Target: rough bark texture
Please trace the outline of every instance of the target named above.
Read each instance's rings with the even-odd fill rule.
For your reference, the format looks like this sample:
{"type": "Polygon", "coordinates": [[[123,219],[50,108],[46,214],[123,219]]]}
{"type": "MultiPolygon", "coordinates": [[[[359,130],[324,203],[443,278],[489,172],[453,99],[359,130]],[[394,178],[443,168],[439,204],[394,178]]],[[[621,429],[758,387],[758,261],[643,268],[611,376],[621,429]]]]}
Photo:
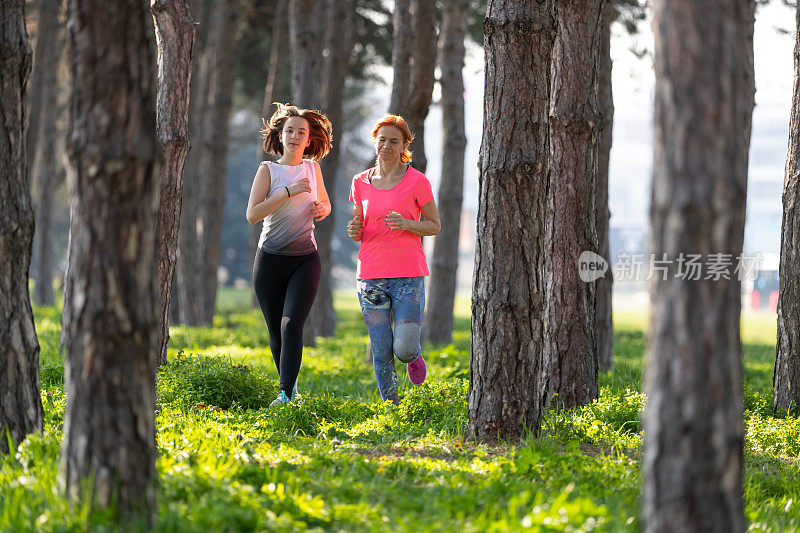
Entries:
{"type": "MultiPolygon", "coordinates": [[[[789,143],[786,163],[782,202],[783,206],[782,233],[779,278],[779,295],[777,315],[777,343],[773,385],[773,409],[776,414],[785,413],[791,408],[800,406],[800,297],[800,217],[797,202],[800,197],[800,31],[796,37],[794,53],[794,80],[789,143]]],[[[800,30],[800,8],[796,10],[796,28],[800,30]]]]}
{"type": "Polygon", "coordinates": [[[316,224],[315,235],[322,266],[320,281],[315,301],[304,330],[304,343],[311,346],[317,336],[329,337],[334,335],[336,317],[333,305],[331,273],[333,265],[331,245],[335,224],[335,203],[338,199],[336,194],[337,188],[336,183],[342,135],[344,88],[355,40],[354,22],[355,0],[328,0],[328,21],[326,43],[326,60],[323,67],[324,112],[333,125],[333,145],[329,154],[320,161],[321,170],[332,205],[331,215],[321,222],[316,224]]]}
{"type": "Polygon", "coordinates": [[[754,3],[738,0],[659,0],[654,5],[655,61],[656,80],[654,173],[651,206],[651,253],[672,261],[666,275],[655,274],[651,289],[651,315],[645,384],[648,399],[644,418],[645,440],[643,471],[642,519],[645,531],[733,532],[745,530],[742,487],[743,437],[740,320],[741,303],[740,284],[731,266],[729,278],[690,280],[678,276],[678,254],[729,254],[734,265],[742,252],[747,181],[747,159],[754,95],[753,58],[754,3]]]}
{"type": "Polygon", "coordinates": [[[39,86],[30,90],[37,93],[40,99],[37,112],[32,114],[29,120],[29,128],[33,127],[30,122],[37,119],[35,144],[27,146],[28,155],[35,194],[36,232],[34,238],[34,246],[36,251],[31,268],[33,277],[36,281],[33,300],[40,305],[53,305],[54,299],[52,286],[53,270],[52,231],[52,219],[54,190],[58,184],[61,173],[56,156],[58,104],[57,99],[58,69],[60,51],[63,47],[63,37],[59,17],[62,11],[62,0],[40,0],[39,7],[38,32],[44,37],[37,41],[35,64],[36,73],[31,83],[38,82],[39,86]]]}
{"type": "MultiPolygon", "coordinates": [[[[410,12],[410,0],[395,0],[393,16],[393,51],[392,56],[393,80],[410,80],[410,60],[412,53],[413,30],[410,12]]],[[[409,84],[406,82],[401,83],[393,83],[388,112],[394,114],[403,114],[407,106],[409,84]]]]}
{"type": "Polygon", "coordinates": [[[69,296],[71,303],[65,322],[65,387],[67,395],[62,456],[62,472],[68,494],[81,498],[81,484],[91,477],[93,506],[104,507],[116,502],[117,512],[152,518],[155,504],[155,352],[157,339],[154,249],[155,203],[159,175],[156,160],[156,130],[150,16],[147,4],[133,0],[103,1],[69,0],[69,26],[72,90],[68,151],[72,181],[72,204],[69,296]]]}
{"type": "MultiPolygon", "coordinates": [[[[410,147],[413,153],[413,167],[424,173],[427,166],[424,141],[424,125],[430,106],[435,79],[437,38],[435,25],[436,15],[435,2],[428,0],[412,0],[413,39],[411,60],[410,85],[408,89],[408,99],[404,117],[415,137],[410,147]]],[[[404,84],[409,82],[401,80],[404,84]]]]}
{"type": "Polygon", "coordinates": [[[57,53],[52,40],[43,30],[53,16],[58,17],[58,12],[48,11],[48,0],[39,0],[37,14],[37,30],[35,36],[35,52],[33,58],[33,65],[30,77],[29,89],[27,93],[25,138],[26,142],[26,167],[29,173],[33,168],[38,146],[38,136],[40,131],[41,113],[42,102],[45,101],[41,90],[43,83],[42,78],[46,71],[39,59],[57,53]],[[42,38],[43,34],[47,37],[42,38]]]}
{"type": "Polygon", "coordinates": [[[324,35],[321,30],[321,26],[326,17],[324,16],[326,3],[322,0],[298,0],[289,3],[289,21],[292,63],[292,104],[303,108],[318,109],[322,107],[322,92],[320,86],[322,63],[322,47],[324,43],[324,35]]]}
{"type": "Polygon", "coordinates": [[[228,146],[228,123],[232,103],[233,83],[233,54],[236,35],[236,11],[232,0],[220,0],[214,3],[210,22],[208,50],[213,54],[209,64],[211,68],[208,92],[209,98],[205,122],[202,130],[203,140],[201,148],[204,160],[197,174],[203,193],[204,204],[203,213],[201,255],[203,302],[203,324],[212,325],[215,308],[217,288],[217,272],[220,262],[222,219],[225,200],[225,174],[228,146]]]}
{"type": "Polygon", "coordinates": [[[603,0],[561,0],[556,3],[556,34],[553,52],[550,115],[550,176],[548,196],[545,281],[546,289],[546,318],[543,391],[547,394],[548,403],[556,397],[559,404],[567,408],[590,403],[598,394],[598,365],[595,334],[594,309],[594,283],[583,282],[579,275],[578,260],[583,251],[597,252],[597,239],[595,227],[595,176],[597,164],[597,134],[600,120],[597,97],[597,63],[603,0]]]}
{"type": "Polygon", "coordinates": [[[433,254],[426,320],[423,330],[427,340],[435,344],[451,343],[453,326],[453,310],[456,287],[456,278],[459,256],[459,239],[463,192],[464,160],[466,144],[464,110],[464,92],[463,71],[465,51],[464,40],[466,34],[469,0],[447,0],[444,4],[440,51],[442,124],[442,170],[438,196],[438,207],[442,224],[441,232],[437,235],[433,254]]]}
{"type": "MultiPolygon", "coordinates": [[[[270,38],[270,54],[268,75],[263,98],[261,116],[268,120],[273,114],[273,103],[281,99],[283,81],[285,77],[286,57],[287,23],[288,0],[278,0],[272,25],[272,34],[270,38]]],[[[251,257],[254,257],[263,225],[260,221],[252,226],[250,240],[251,257]]],[[[264,152],[262,145],[259,141],[258,154],[258,163],[272,157],[264,152]]],[[[254,291],[251,301],[251,308],[259,309],[257,297],[254,291]]]]}
{"type": "Polygon", "coordinates": [[[151,7],[156,31],[158,63],[157,132],[161,153],[161,173],[159,203],[156,226],[156,257],[158,277],[159,311],[159,335],[157,359],[159,365],[166,362],[167,346],[169,339],[169,317],[173,277],[177,256],[178,235],[182,201],[184,164],[190,148],[188,136],[188,108],[190,89],[190,72],[194,30],[189,0],[152,0],[151,7]]]}
{"type": "Polygon", "coordinates": [[[31,205],[25,156],[24,116],[26,85],[31,69],[31,51],[25,30],[24,0],[9,0],[0,3],[0,85],[0,223],[0,453],[8,453],[8,436],[16,446],[28,434],[42,429],[43,417],[39,381],[39,346],[35,330],[28,289],[28,275],[34,230],[34,215],[31,205]]]}
{"type": "Polygon", "coordinates": [[[472,339],[468,409],[469,415],[468,434],[473,437],[516,439],[527,429],[538,435],[544,398],[540,389],[544,327],[544,285],[545,221],[549,150],[548,115],[551,58],[555,27],[552,1],[518,3],[512,0],[489,0],[484,27],[485,72],[484,129],[480,160],[480,188],[472,304],[472,339]]]}
{"type": "Polygon", "coordinates": [[[192,81],[190,91],[189,131],[190,145],[195,147],[187,156],[184,168],[184,179],[178,243],[178,258],[175,277],[175,295],[180,323],[195,326],[203,325],[203,307],[202,272],[200,258],[200,239],[198,235],[198,222],[200,218],[202,204],[200,200],[203,190],[198,178],[198,174],[204,155],[201,149],[204,129],[203,125],[207,107],[209,79],[209,55],[206,51],[205,43],[208,33],[207,14],[203,0],[192,0],[192,16],[197,26],[193,49],[192,70],[192,81]]]}
{"type": "Polygon", "coordinates": [[[615,16],[613,1],[605,0],[603,10],[598,65],[598,99],[601,118],[599,125],[598,142],[596,190],[596,225],[598,248],[597,253],[607,261],[609,268],[604,275],[595,282],[595,323],[599,368],[603,370],[609,370],[613,363],[613,334],[612,301],[613,271],[609,245],[609,231],[610,217],[608,193],[610,188],[608,183],[610,156],[613,140],[613,127],[614,109],[612,85],[611,36],[611,26],[615,16]]]}

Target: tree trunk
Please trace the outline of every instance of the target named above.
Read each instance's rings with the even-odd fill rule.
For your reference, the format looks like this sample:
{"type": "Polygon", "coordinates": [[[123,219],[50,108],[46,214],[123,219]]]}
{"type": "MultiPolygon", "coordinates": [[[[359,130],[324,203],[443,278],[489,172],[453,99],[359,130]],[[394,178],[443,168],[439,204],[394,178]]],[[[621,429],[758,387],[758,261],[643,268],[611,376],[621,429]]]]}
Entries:
{"type": "Polygon", "coordinates": [[[331,274],[333,263],[331,246],[335,223],[335,206],[338,199],[336,182],[342,135],[344,87],[355,42],[354,20],[355,0],[328,0],[328,19],[331,23],[327,26],[326,45],[327,52],[323,70],[324,109],[328,118],[334,125],[331,151],[320,163],[323,177],[332,205],[331,215],[321,222],[316,224],[315,235],[322,266],[320,281],[315,301],[304,330],[304,343],[311,347],[318,336],[329,337],[334,335],[336,319],[333,303],[331,274]]]}
{"type": "Polygon", "coordinates": [[[435,25],[436,15],[435,2],[428,0],[412,0],[413,42],[411,65],[411,75],[407,106],[404,116],[415,138],[410,147],[413,153],[413,167],[424,173],[427,167],[427,159],[425,154],[424,125],[430,106],[435,79],[437,38],[435,25]]]}
{"type": "Polygon", "coordinates": [[[598,367],[594,315],[595,298],[593,282],[584,282],[579,275],[579,258],[584,251],[597,252],[597,239],[595,225],[595,176],[597,165],[597,130],[600,119],[597,96],[597,64],[600,35],[602,0],[562,0],[557,3],[555,42],[553,52],[550,115],[550,183],[548,195],[545,280],[546,292],[544,378],[542,389],[547,395],[547,404],[557,395],[558,403],[568,408],[587,404],[598,397],[598,367]]]}
{"type": "Polygon", "coordinates": [[[156,226],[156,257],[158,277],[159,311],[159,323],[157,361],[159,365],[165,363],[169,338],[169,317],[173,276],[177,257],[178,234],[182,201],[184,163],[190,148],[188,137],[188,109],[190,86],[190,73],[194,28],[188,0],[151,0],[151,7],[155,26],[158,51],[157,133],[161,152],[161,173],[159,203],[156,226]]]}
{"type": "Polygon", "coordinates": [[[28,290],[28,275],[34,230],[34,215],[31,205],[26,166],[24,134],[26,85],[31,69],[31,51],[25,30],[24,0],[10,0],[0,3],[0,65],[0,111],[4,119],[0,128],[0,237],[0,453],[8,453],[8,438],[15,445],[21,442],[27,434],[43,429],[43,417],[39,380],[39,348],[28,290]]]}
{"type": "Polygon", "coordinates": [[[324,0],[299,0],[290,2],[288,11],[291,47],[292,79],[292,104],[302,108],[317,109],[322,108],[322,98],[320,88],[322,61],[322,45],[324,38],[320,27],[324,18],[321,14],[325,5],[324,0]]]}
{"type": "Polygon", "coordinates": [[[118,512],[152,520],[155,507],[155,356],[157,339],[154,246],[155,202],[159,178],[156,161],[156,129],[153,85],[150,15],[144,3],[132,0],[102,1],[69,0],[72,91],[68,151],[73,181],[69,291],[71,304],[67,315],[65,385],[67,396],[62,454],[62,471],[68,495],[79,498],[87,480],[92,479],[92,506],[105,507],[114,504],[118,512]]]}
{"type": "MultiPolygon", "coordinates": [[[[800,405],[800,340],[800,301],[797,296],[800,292],[800,212],[797,208],[797,200],[800,196],[800,31],[797,36],[794,51],[794,83],[790,124],[790,138],[785,170],[783,194],[783,212],[781,250],[779,272],[779,294],[777,314],[777,350],[773,386],[773,409],[776,414],[782,414],[800,405]]],[[[800,30],[800,6],[796,10],[796,28],[800,30]]]]}
{"type": "Polygon", "coordinates": [[[43,77],[47,74],[46,65],[49,56],[57,55],[58,50],[46,30],[55,18],[56,22],[61,11],[55,7],[47,0],[39,0],[37,12],[38,20],[35,44],[35,52],[33,58],[33,66],[30,78],[26,109],[26,125],[25,131],[26,147],[26,167],[29,172],[34,168],[36,154],[38,153],[38,137],[40,132],[42,102],[50,103],[45,99],[42,91],[43,85],[43,77]],[[44,63],[40,62],[40,58],[45,58],[44,63]]]}
{"type": "Polygon", "coordinates": [[[596,184],[596,224],[598,247],[598,254],[605,259],[610,267],[603,276],[597,279],[595,287],[595,323],[599,368],[603,370],[609,370],[613,363],[613,326],[612,303],[613,271],[609,243],[609,235],[610,213],[608,200],[609,186],[608,182],[610,157],[613,139],[613,127],[614,109],[612,85],[611,36],[611,25],[616,15],[612,0],[605,0],[603,9],[597,78],[599,107],[601,118],[599,123],[597,175],[596,184]]]}
{"type": "Polygon", "coordinates": [[[236,11],[232,0],[221,0],[215,3],[211,18],[208,49],[212,52],[211,70],[209,81],[209,98],[205,124],[202,131],[203,143],[201,148],[206,159],[197,174],[204,196],[202,249],[203,297],[203,324],[212,325],[215,308],[217,288],[217,271],[220,264],[222,221],[225,199],[225,175],[228,146],[228,123],[232,103],[233,81],[233,54],[236,35],[236,11]]]}
{"type": "Polygon", "coordinates": [[[463,72],[465,52],[464,39],[466,34],[469,0],[447,0],[444,5],[441,35],[440,62],[441,68],[442,146],[442,169],[438,197],[438,206],[441,220],[446,221],[435,240],[429,288],[428,308],[424,330],[427,340],[435,344],[444,344],[452,342],[453,312],[459,257],[459,239],[463,192],[464,161],[466,144],[464,110],[464,91],[463,72]]]}
{"type": "Polygon", "coordinates": [[[663,274],[656,273],[651,287],[652,308],[645,383],[648,399],[644,416],[645,440],[643,471],[642,517],[645,531],[744,531],[742,476],[744,442],[740,327],[741,285],[731,264],[727,279],[704,272],[701,280],[678,273],[680,254],[699,254],[707,261],[714,261],[712,254],[726,254],[732,263],[741,256],[744,230],[748,148],[754,99],[753,42],[754,3],[734,0],[688,2],[659,0],[654,4],[655,66],[656,79],[654,172],[651,206],[651,252],[669,266],[663,274]]]}
{"type": "MultiPolygon", "coordinates": [[[[282,88],[285,76],[286,58],[287,51],[286,46],[288,0],[279,0],[275,13],[272,26],[272,34],[270,40],[270,53],[268,77],[265,87],[261,116],[268,120],[273,114],[272,106],[274,102],[278,101],[283,93],[282,88]]],[[[250,241],[251,258],[255,256],[262,228],[261,222],[252,225],[250,241]]],[[[259,143],[258,152],[258,163],[272,157],[264,152],[262,143],[259,143]]],[[[258,301],[254,291],[251,301],[251,308],[258,309],[258,301]]]]}
{"type": "Polygon", "coordinates": [[[181,323],[193,326],[200,326],[203,322],[203,301],[201,256],[198,229],[202,203],[200,199],[203,189],[198,177],[198,173],[205,156],[202,139],[204,134],[204,120],[206,116],[210,70],[209,65],[210,56],[206,51],[206,37],[208,33],[208,17],[203,0],[192,0],[192,16],[197,27],[193,48],[192,71],[192,81],[190,89],[189,126],[190,146],[196,147],[187,156],[184,168],[184,178],[178,242],[178,256],[175,279],[179,319],[181,323]]]}
{"type": "Polygon", "coordinates": [[[403,114],[407,107],[408,93],[411,68],[412,43],[414,38],[410,10],[410,0],[395,0],[393,16],[393,51],[392,55],[393,81],[388,112],[394,114],[403,114]]]}
{"type": "Polygon", "coordinates": [[[40,86],[31,88],[32,93],[36,93],[39,100],[36,113],[32,112],[29,121],[30,136],[32,144],[27,146],[28,154],[36,198],[35,206],[36,222],[36,232],[34,236],[34,246],[36,251],[32,265],[32,276],[36,281],[33,301],[40,305],[53,305],[54,299],[52,284],[53,273],[52,230],[52,218],[54,190],[58,183],[61,171],[57,164],[56,155],[57,122],[58,112],[57,94],[59,54],[63,46],[59,17],[62,11],[62,2],[58,0],[40,0],[38,27],[39,34],[47,37],[37,40],[35,71],[32,82],[37,82],[40,86]],[[34,120],[39,120],[35,127],[30,122],[34,120]]]}
{"type": "Polygon", "coordinates": [[[513,0],[489,0],[484,28],[485,72],[484,129],[480,160],[480,182],[472,308],[472,339],[468,409],[469,417],[468,434],[473,437],[517,439],[528,429],[536,436],[539,432],[544,398],[541,390],[545,289],[543,281],[549,150],[548,116],[551,58],[555,28],[553,5],[551,1],[519,3],[513,0]]]}

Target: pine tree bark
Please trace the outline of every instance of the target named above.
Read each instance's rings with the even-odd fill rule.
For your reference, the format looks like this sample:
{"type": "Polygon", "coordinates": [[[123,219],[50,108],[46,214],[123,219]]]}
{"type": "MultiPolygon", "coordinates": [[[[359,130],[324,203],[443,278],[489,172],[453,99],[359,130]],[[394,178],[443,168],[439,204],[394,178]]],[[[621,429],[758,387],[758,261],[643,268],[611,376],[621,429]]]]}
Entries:
{"type": "Polygon", "coordinates": [[[546,292],[544,375],[542,390],[546,392],[548,404],[557,393],[558,403],[568,408],[587,404],[598,397],[598,366],[594,316],[595,297],[594,284],[582,281],[579,275],[578,260],[583,251],[597,252],[597,239],[595,225],[595,192],[597,161],[597,136],[600,119],[597,92],[597,70],[602,4],[603,0],[561,0],[556,3],[556,34],[553,52],[550,115],[550,185],[548,195],[545,280],[546,292]]]}
{"type": "Polygon", "coordinates": [[[297,0],[289,4],[289,20],[292,66],[292,104],[302,108],[315,109],[320,109],[323,103],[320,89],[320,83],[322,71],[322,47],[324,39],[321,29],[325,4],[324,0],[297,0]]]}
{"type": "Polygon", "coordinates": [[[190,89],[191,60],[194,35],[194,27],[188,0],[152,0],[151,9],[155,25],[158,57],[157,134],[161,152],[161,171],[159,203],[156,225],[156,257],[158,277],[159,311],[159,323],[157,361],[159,365],[166,362],[170,320],[169,319],[173,277],[177,258],[178,236],[182,201],[184,164],[190,148],[188,136],[188,109],[190,89]]]}
{"type": "Polygon", "coordinates": [[[228,124],[232,102],[233,84],[233,56],[236,33],[236,11],[232,0],[222,0],[214,3],[209,30],[209,49],[212,53],[211,68],[209,83],[209,99],[205,122],[202,133],[203,137],[202,150],[206,159],[198,171],[198,179],[202,186],[204,205],[202,215],[202,225],[203,231],[201,247],[203,292],[203,323],[210,326],[213,322],[217,290],[217,272],[220,264],[222,223],[225,199],[226,166],[228,147],[228,124]]]}
{"type": "Polygon", "coordinates": [[[59,182],[62,170],[57,160],[57,130],[58,106],[57,97],[58,71],[60,51],[63,47],[63,37],[59,18],[62,11],[62,0],[40,0],[39,9],[39,33],[44,37],[37,42],[36,68],[39,72],[34,78],[40,85],[35,89],[39,96],[38,110],[29,120],[38,120],[35,146],[28,146],[29,158],[32,162],[32,178],[35,194],[36,232],[34,238],[34,246],[36,251],[32,265],[32,276],[36,281],[33,300],[40,305],[54,305],[54,296],[52,287],[53,271],[52,230],[52,219],[54,190],[59,182]],[[39,46],[43,41],[48,44],[39,46]]]}
{"type": "Polygon", "coordinates": [[[613,127],[614,109],[612,79],[611,42],[611,26],[614,20],[615,12],[612,0],[605,0],[603,9],[598,66],[598,97],[601,116],[598,137],[598,157],[596,187],[596,224],[598,247],[597,253],[607,261],[609,268],[605,274],[596,281],[595,317],[598,360],[600,370],[609,370],[613,363],[613,325],[612,302],[613,272],[609,241],[610,222],[609,199],[609,174],[610,154],[613,142],[613,127]]]}
{"type": "Polygon", "coordinates": [[[468,409],[469,416],[468,433],[471,437],[517,439],[527,430],[539,434],[544,398],[541,389],[545,291],[543,280],[548,173],[549,141],[548,112],[551,58],[555,28],[553,3],[549,1],[520,3],[512,0],[489,0],[484,25],[485,74],[484,129],[480,160],[480,187],[472,303],[472,339],[468,409]]]}
{"type": "Polygon", "coordinates": [[[754,2],[735,0],[672,1],[658,0],[654,5],[655,61],[656,82],[654,171],[651,207],[651,250],[656,258],[671,260],[666,274],[655,274],[651,288],[651,317],[645,384],[648,399],[644,417],[645,443],[643,466],[643,531],[745,531],[742,484],[743,446],[744,441],[740,325],[741,300],[740,283],[734,270],[743,242],[749,141],[754,100],[753,43],[754,2]],[[678,274],[680,254],[699,254],[708,261],[710,254],[730,254],[729,279],[714,279],[706,270],[698,281],[678,274]]]}
{"type": "MultiPolygon", "coordinates": [[[[773,382],[773,411],[777,414],[782,414],[800,405],[800,301],[797,296],[800,292],[800,211],[797,207],[797,201],[800,196],[800,33],[797,33],[794,51],[794,77],[789,144],[785,172],[782,201],[783,205],[782,234],[779,273],[779,294],[777,314],[777,336],[776,359],[773,382]]],[[[796,28],[800,31],[800,6],[796,10],[796,28]]]]}
{"type": "Polygon", "coordinates": [[[412,0],[411,6],[412,10],[413,34],[410,83],[407,106],[404,117],[415,137],[410,147],[413,153],[413,167],[424,173],[427,167],[427,158],[425,152],[425,121],[429,111],[435,79],[436,54],[437,56],[436,13],[435,2],[428,0],[412,0]]]}
{"type": "Polygon", "coordinates": [[[334,336],[336,319],[333,303],[333,289],[331,275],[333,260],[331,247],[335,222],[335,205],[338,200],[336,183],[342,135],[344,89],[355,41],[354,21],[355,7],[355,0],[327,0],[329,24],[326,29],[326,60],[323,65],[323,74],[324,110],[333,127],[332,149],[327,156],[320,161],[321,170],[332,206],[331,215],[324,220],[315,224],[315,235],[322,266],[320,281],[315,301],[304,329],[304,343],[310,347],[318,336],[327,337],[334,336]]]}
{"type": "Polygon", "coordinates": [[[189,116],[189,126],[190,146],[196,147],[187,156],[184,168],[184,178],[178,242],[178,255],[175,278],[175,293],[180,323],[193,326],[203,325],[203,301],[201,255],[200,247],[201,243],[198,227],[201,214],[203,188],[199,180],[198,174],[205,156],[199,147],[203,147],[204,123],[207,107],[210,69],[209,64],[210,59],[206,44],[208,33],[208,16],[204,0],[192,0],[192,16],[197,26],[193,48],[192,71],[192,81],[190,89],[189,116]]]}
{"type": "Polygon", "coordinates": [[[155,368],[157,304],[154,255],[155,202],[159,178],[156,160],[156,130],[150,14],[142,1],[124,0],[101,2],[69,0],[69,17],[72,89],[68,154],[73,179],[69,297],[71,304],[65,319],[65,387],[67,395],[62,454],[62,473],[68,495],[82,497],[82,483],[92,478],[92,506],[106,507],[114,503],[118,513],[152,520],[155,501],[155,368]]]}
{"type": "Polygon", "coordinates": [[[388,112],[394,114],[404,114],[407,107],[408,93],[411,68],[412,43],[414,38],[410,7],[410,0],[395,0],[393,16],[393,48],[392,55],[393,81],[388,112]]]}
{"type": "Polygon", "coordinates": [[[42,93],[43,77],[46,73],[45,66],[40,63],[40,59],[57,52],[50,37],[44,30],[53,17],[58,17],[58,13],[48,9],[48,0],[42,0],[38,2],[37,17],[37,27],[32,72],[31,71],[27,100],[25,137],[26,141],[26,167],[29,173],[34,167],[35,160],[38,150],[42,102],[47,102],[42,93]]]}
{"type": "Polygon", "coordinates": [[[25,27],[24,0],[10,0],[0,3],[0,77],[0,112],[4,118],[0,130],[0,255],[0,454],[8,453],[8,438],[16,446],[30,433],[43,430],[43,417],[39,380],[39,349],[28,290],[28,275],[34,230],[34,215],[31,204],[25,155],[25,121],[26,85],[31,69],[32,56],[25,27]]]}
{"type": "Polygon", "coordinates": [[[442,127],[442,169],[438,197],[438,207],[441,219],[446,221],[435,240],[429,288],[428,307],[424,331],[427,340],[435,344],[446,344],[452,341],[454,299],[456,291],[457,271],[459,260],[459,239],[463,192],[464,160],[466,144],[464,109],[464,90],[463,73],[465,50],[464,41],[466,33],[469,0],[446,0],[444,4],[440,48],[442,127]]]}

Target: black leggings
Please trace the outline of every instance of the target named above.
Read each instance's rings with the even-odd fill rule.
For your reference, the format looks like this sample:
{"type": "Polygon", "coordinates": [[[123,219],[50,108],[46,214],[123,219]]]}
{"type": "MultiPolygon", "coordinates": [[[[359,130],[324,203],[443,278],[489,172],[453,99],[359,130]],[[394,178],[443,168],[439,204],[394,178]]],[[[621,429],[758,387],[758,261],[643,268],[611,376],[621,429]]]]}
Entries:
{"type": "Polygon", "coordinates": [[[294,256],[270,254],[259,249],[256,254],[253,271],[254,288],[268,328],[270,348],[280,377],[279,387],[290,398],[300,369],[302,356],[302,336],[303,328],[315,298],[321,274],[321,264],[318,252],[300,256],[294,256]]]}

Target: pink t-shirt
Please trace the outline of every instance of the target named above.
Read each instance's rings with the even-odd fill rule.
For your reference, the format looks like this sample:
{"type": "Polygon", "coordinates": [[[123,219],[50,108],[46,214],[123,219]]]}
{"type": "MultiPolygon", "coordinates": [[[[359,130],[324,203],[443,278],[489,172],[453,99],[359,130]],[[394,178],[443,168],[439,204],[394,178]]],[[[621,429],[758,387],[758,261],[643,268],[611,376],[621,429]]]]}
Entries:
{"type": "Polygon", "coordinates": [[[358,255],[357,278],[364,279],[410,277],[427,276],[429,273],[420,236],[408,231],[390,230],[383,218],[392,211],[400,213],[405,219],[420,220],[421,208],[434,199],[430,183],[423,173],[410,167],[398,184],[387,190],[381,190],[373,186],[369,181],[370,169],[353,177],[350,199],[356,206],[362,206],[364,215],[363,232],[358,255]]]}

